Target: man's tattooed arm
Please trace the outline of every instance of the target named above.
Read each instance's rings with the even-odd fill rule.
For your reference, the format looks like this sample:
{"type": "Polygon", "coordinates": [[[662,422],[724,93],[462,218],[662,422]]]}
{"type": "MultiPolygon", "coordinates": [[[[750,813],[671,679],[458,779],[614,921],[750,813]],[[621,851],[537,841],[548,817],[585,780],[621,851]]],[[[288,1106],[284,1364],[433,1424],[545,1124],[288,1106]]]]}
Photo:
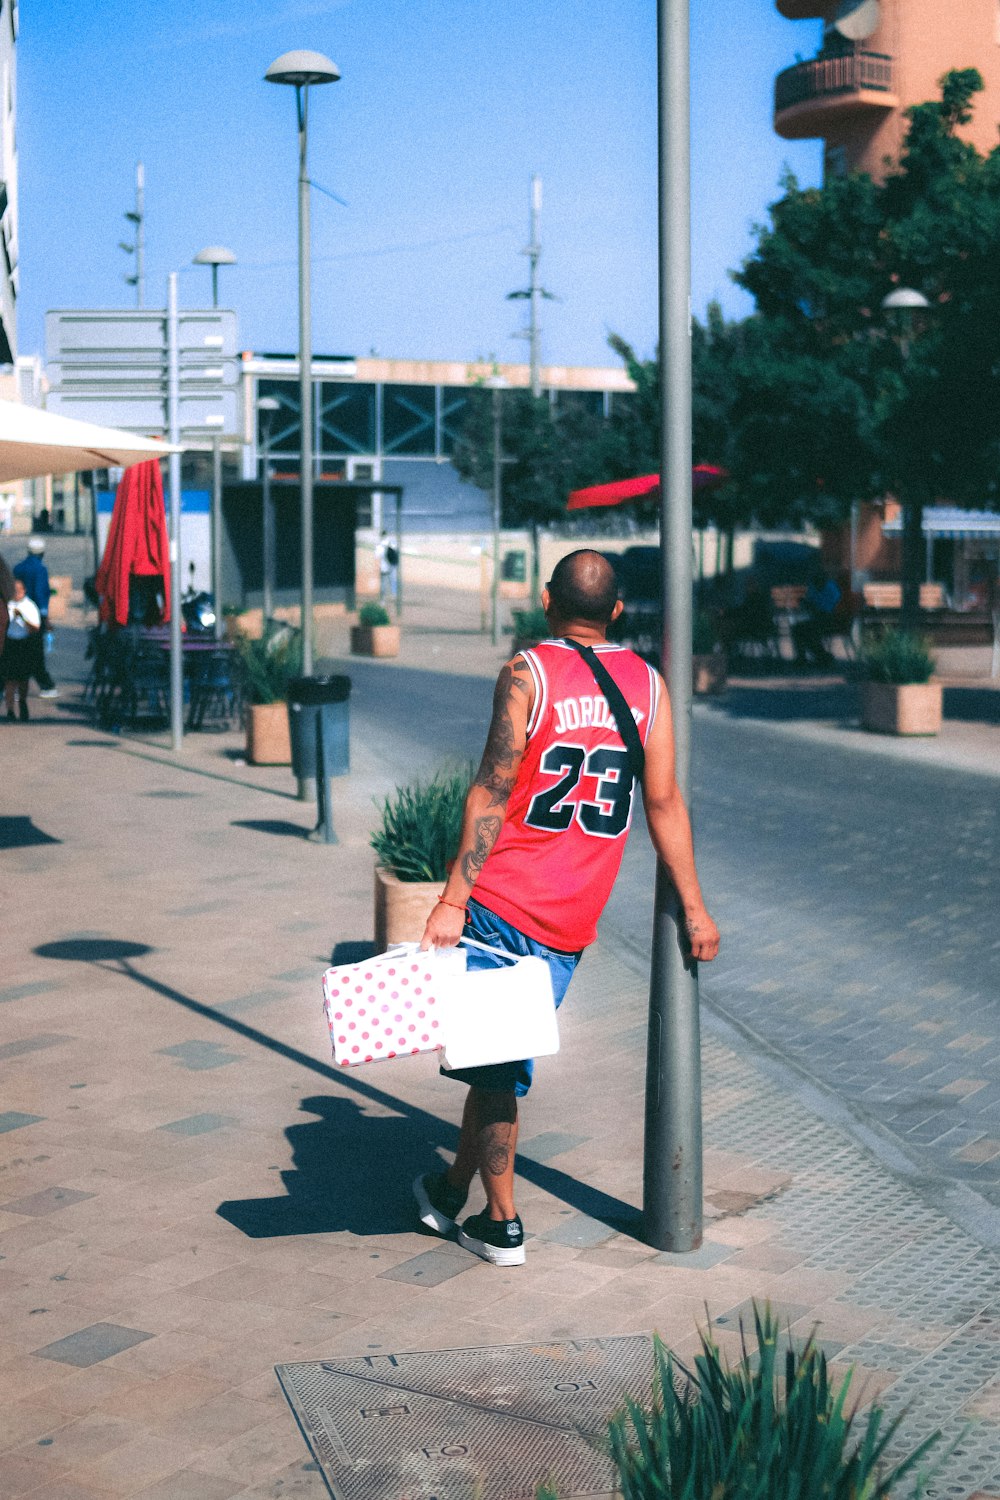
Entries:
{"type": "Polygon", "coordinates": [[[489,805],[505,808],[516,780],[516,772],[525,747],[527,718],[533,694],[533,681],[523,658],[517,657],[502,669],[495,687],[492,718],[484,754],[473,784],[486,790],[490,795],[489,805]]]}
{"type": "Polygon", "coordinates": [[[523,657],[516,657],[501,670],[494,693],[492,718],[482,759],[472,784],[466,804],[460,844],[448,889],[449,898],[464,901],[474,885],[500,833],[526,744],[527,723],[533,700],[534,683],[523,657]]]}

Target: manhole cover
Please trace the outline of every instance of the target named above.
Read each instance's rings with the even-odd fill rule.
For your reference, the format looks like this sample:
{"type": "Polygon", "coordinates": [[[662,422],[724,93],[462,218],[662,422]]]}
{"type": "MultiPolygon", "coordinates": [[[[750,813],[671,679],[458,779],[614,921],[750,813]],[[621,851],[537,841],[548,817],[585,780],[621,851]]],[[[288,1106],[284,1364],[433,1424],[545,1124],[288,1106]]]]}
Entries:
{"type": "Polygon", "coordinates": [[[280,1365],[276,1373],[335,1500],[531,1500],[540,1482],[550,1480],[563,1500],[614,1495],[614,1470],[603,1449],[608,1417],[626,1395],[648,1400],[653,1364],[651,1338],[640,1335],[549,1343],[381,1355],[280,1365]]]}

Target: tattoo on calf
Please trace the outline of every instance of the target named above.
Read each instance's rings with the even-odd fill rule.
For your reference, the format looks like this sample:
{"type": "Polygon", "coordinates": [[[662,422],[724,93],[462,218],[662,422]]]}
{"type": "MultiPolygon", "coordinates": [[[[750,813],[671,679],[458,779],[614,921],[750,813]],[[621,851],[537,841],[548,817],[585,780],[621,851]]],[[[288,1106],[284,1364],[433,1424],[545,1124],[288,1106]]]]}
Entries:
{"type": "Polygon", "coordinates": [[[481,1159],[489,1175],[495,1177],[503,1176],[508,1168],[510,1160],[510,1125],[498,1122],[484,1128],[481,1134],[481,1159]]]}

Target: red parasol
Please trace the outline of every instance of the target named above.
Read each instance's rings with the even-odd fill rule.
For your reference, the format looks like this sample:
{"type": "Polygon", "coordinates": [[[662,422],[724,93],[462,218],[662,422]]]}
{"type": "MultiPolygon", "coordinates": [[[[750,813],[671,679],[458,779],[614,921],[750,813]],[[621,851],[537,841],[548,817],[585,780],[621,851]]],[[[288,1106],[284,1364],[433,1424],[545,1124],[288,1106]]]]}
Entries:
{"type": "Polygon", "coordinates": [[[164,497],[159,462],[151,460],[127,468],[118,487],[102,561],[95,580],[95,587],[101,597],[100,616],[103,621],[126,625],[129,617],[129,579],[133,576],[161,576],[163,581],[163,622],[170,618],[170,561],[164,497]]]}
{"type": "MultiPolygon", "coordinates": [[[[659,489],[659,474],[653,474],[580,489],[570,493],[567,508],[571,510],[620,504],[628,500],[655,495],[659,489]]],[[[692,468],[692,488],[695,493],[720,486],[730,477],[727,470],[713,465],[699,464],[692,468]]]]}

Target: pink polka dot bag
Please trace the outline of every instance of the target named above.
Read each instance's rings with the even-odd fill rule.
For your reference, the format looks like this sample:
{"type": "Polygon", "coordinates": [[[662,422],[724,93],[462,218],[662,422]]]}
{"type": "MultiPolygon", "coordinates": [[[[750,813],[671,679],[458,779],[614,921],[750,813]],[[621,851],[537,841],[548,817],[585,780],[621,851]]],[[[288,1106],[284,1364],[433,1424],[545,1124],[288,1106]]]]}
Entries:
{"type": "Polygon", "coordinates": [[[406,943],[363,962],[329,968],[323,975],[324,1008],[336,1064],[345,1067],[440,1049],[444,1043],[443,1014],[456,980],[462,982],[467,962],[463,948],[452,948],[421,952],[417,943],[406,943]]]}

